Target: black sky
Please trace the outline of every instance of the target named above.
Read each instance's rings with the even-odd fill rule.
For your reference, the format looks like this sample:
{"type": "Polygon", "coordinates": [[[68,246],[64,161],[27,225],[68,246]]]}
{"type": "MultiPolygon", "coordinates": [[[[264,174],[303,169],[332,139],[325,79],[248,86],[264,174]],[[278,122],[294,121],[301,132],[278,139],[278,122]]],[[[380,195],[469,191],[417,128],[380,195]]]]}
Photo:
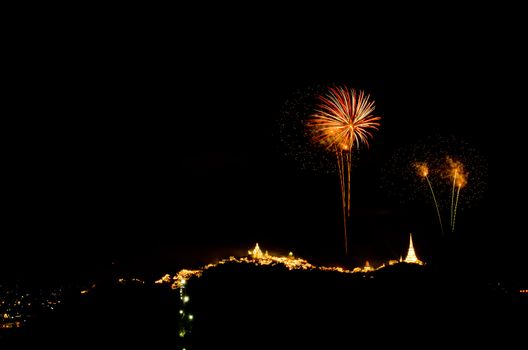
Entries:
{"type": "Polygon", "coordinates": [[[325,257],[340,253],[341,238],[338,195],[334,176],[304,173],[280,153],[275,122],[286,99],[297,90],[317,85],[345,83],[368,91],[376,100],[383,124],[362,167],[355,168],[356,195],[364,200],[354,203],[358,232],[356,253],[363,258],[382,258],[384,254],[400,254],[399,248],[389,245],[413,229],[425,246],[429,229],[422,218],[413,223],[412,208],[395,208],[379,189],[379,170],[394,149],[433,134],[453,134],[472,144],[487,158],[489,166],[488,190],[482,204],[467,215],[468,234],[475,243],[473,256],[512,265],[523,261],[524,223],[523,209],[524,187],[522,122],[525,108],[526,67],[518,45],[505,31],[495,36],[491,30],[456,32],[433,31],[422,41],[405,33],[380,40],[365,38],[362,46],[372,49],[358,52],[352,44],[333,52],[331,43],[304,32],[274,37],[243,38],[238,30],[221,30],[191,37],[180,32],[138,31],[121,28],[96,31],[81,30],[70,33],[61,27],[51,32],[29,32],[9,67],[9,107],[4,110],[8,123],[5,132],[3,248],[5,257],[4,271],[26,271],[87,269],[116,260],[141,263],[151,259],[168,263],[203,248],[241,246],[254,241],[325,257]],[[402,209],[403,223],[389,215],[402,209]]]}

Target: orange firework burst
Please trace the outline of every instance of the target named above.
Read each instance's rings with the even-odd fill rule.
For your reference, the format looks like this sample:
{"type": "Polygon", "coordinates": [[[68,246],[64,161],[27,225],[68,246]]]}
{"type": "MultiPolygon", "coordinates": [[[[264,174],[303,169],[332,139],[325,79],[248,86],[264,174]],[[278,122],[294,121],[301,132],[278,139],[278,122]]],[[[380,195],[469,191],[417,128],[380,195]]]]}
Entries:
{"type": "Polygon", "coordinates": [[[427,178],[429,173],[429,169],[427,164],[423,162],[415,162],[417,163],[413,163],[414,168],[416,169],[417,173],[420,177],[427,178]]]}
{"type": "Polygon", "coordinates": [[[455,229],[455,225],[456,213],[460,194],[460,190],[467,185],[467,180],[468,174],[465,170],[463,164],[459,161],[447,156],[446,160],[447,162],[447,171],[445,171],[445,177],[453,180],[451,199],[451,231],[453,232],[455,229]],[[455,188],[457,188],[456,199],[455,198],[455,188]]]}
{"type": "Polygon", "coordinates": [[[323,145],[328,149],[334,151],[336,155],[340,177],[344,223],[345,253],[348,253],[347,232],[347,221],[350,216],[350,178],[352,155],[352,150],[363,144],[369,146],[368,140],[372,137],[371,130],[378,130],[380,117],[374,116],[374,101],[362,91],[356,92],[356,90],[345,87],[331,87],[326,94],[319,96],[319,103],[315,112],[307,125],[312,129],[314,141],[323,145]]]}
{"type": "Polygon", "coordinates": [[[355,145],[358,149],[361,143],[368,145],[368,139],[373,136],[370,131],[372,129],[377,130],[379,125],[377,121],[381,118],[372,115],[375,108],[373,100],[362,91],[357,92],[353,89],[349,89],[344,87],[329,88],[328,94],[319,97],[320,103],[309,124],[314,129],[314,139],[323,144],[330,149],[334,149],[346,152],[352,150],[355,145]]]}

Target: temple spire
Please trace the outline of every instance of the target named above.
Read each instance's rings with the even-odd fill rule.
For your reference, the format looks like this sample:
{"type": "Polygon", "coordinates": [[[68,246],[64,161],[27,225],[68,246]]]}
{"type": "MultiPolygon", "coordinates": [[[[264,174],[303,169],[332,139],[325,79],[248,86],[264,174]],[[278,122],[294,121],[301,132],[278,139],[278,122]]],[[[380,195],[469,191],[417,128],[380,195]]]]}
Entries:
{"type": "Polygon", "coordinates": [[[258,243],[256,243],[256,245],[253,251],[248,251],[249,255],[256,259],[260,259],[266,256],[268,256],[267,251],[265,255],[262,252],[260,248],[258,243]]]}
{"type": "Polygon", "coordinates": [[[410,239],[409,246],[406,258],[404,260],[405,263],[412,263],[422,265],[425,264],[417,258],[414,248],[412,238],[412,234],[410,234],[410,239]]]}

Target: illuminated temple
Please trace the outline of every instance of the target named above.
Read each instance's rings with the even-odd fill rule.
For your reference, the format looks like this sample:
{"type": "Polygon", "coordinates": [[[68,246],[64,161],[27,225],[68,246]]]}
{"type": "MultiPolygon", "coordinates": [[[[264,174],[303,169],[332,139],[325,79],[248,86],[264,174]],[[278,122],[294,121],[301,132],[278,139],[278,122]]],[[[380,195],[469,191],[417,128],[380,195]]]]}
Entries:
{"type": "Polygon", "coordinates": [[[404,260],[405,263],[411,263],[415,264],[424,265],[424,263],[420,260],[417,257],[414,248],[412,238],[412,234],[410,234],[410,241],[408,251],[406,256],[404,260]]]}
{"type": "MultiPolygon", "coordinates": [[[[367,273],[375,271],[385,267],[385,263],[378,267],[373,267],[367,260],[363,267],[357,267],[351,270],[341,267],[318,266],[310,263],[306,260],[299,257],[295,257],[292,251],[286,256],[280,256],[269,254],[267,250],[264,253],[257,242],[253,250],[248,250],[248,255],[241,257],[230,256],[229,258],[219,260],[215,263],[210,263],[198,269],[191,270],[189,269],[183,269],[173,276],[168,273],[155,282],[156,284],[169,283],[173,289],[183,289],[190,278],[200,278],[206,270],[225,264],[250,264],[260,266],[268,265],[269,266],[275,266],[279,265],[284,266],[289,270],[312,270],[329,271],[341,273],[367,273]]],[[[389,260],[387,264],[390,266],[402,262],[422,265],[426,264],[418,259],[415,252],[412,240],[412,236],[410,236],[410,242],[408,251],[404,261],[400,256],[400,261],[396,260],[389,260]]]]}
{"type": "Polygon", "coordinates": [[[260,248],[258,243],[257,242],[255,247],[252,252],[248,250],[248,254],[254,258],[257,259],[268,258],[269,256],[267,250],[265,254],[263,254],[260,248]]]}

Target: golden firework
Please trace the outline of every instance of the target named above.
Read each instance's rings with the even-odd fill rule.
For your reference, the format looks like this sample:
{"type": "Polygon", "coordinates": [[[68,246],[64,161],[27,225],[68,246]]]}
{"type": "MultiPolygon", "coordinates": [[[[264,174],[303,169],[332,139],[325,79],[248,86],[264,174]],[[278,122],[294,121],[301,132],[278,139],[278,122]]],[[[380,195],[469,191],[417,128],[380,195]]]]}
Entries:
{"type": "Polygon", "coordinates": [[[369,146],[368,139],[372,137],[371,130],[378,130],[380,117],[373,115],[375,107],[374,101],[362,91],[358,91],[345,87],[331,87],[326,94],[319,96],[319,103],[308,124],[309,128],[312,130],[313,140],[336,154],[341,186],[344,225],[345,253],[348,253],[347,230],[347,222],[350,216],[350,178],[353,148],[359,148],[361,144],[369,146]]]}
{"type": "Polygon", "coordinates": [[[442,221],[438,204],[433,188],[428,176],[429,174],[429,168],[426,162],[414,162],[413,165],[418,175],[419,176],[425,179],[427,182],[432,195],[433,202],[434,202],[442,234],[443,235],[444,233],[442,221]]]}
{"type": "Polygon", "coordinates": [[[465,171],[464,166],[460,161],[456,160],[449,156],[446,157],[447,169],[445,172],[445,177],[452,180],[451,209],[451,231],[454,232],[455,228],[456,214],[460,193],[461,188],[465,187],[467,184],[468,173],[465,171]],[[455,188],[457,189],[455,198],[455,188]]]}

